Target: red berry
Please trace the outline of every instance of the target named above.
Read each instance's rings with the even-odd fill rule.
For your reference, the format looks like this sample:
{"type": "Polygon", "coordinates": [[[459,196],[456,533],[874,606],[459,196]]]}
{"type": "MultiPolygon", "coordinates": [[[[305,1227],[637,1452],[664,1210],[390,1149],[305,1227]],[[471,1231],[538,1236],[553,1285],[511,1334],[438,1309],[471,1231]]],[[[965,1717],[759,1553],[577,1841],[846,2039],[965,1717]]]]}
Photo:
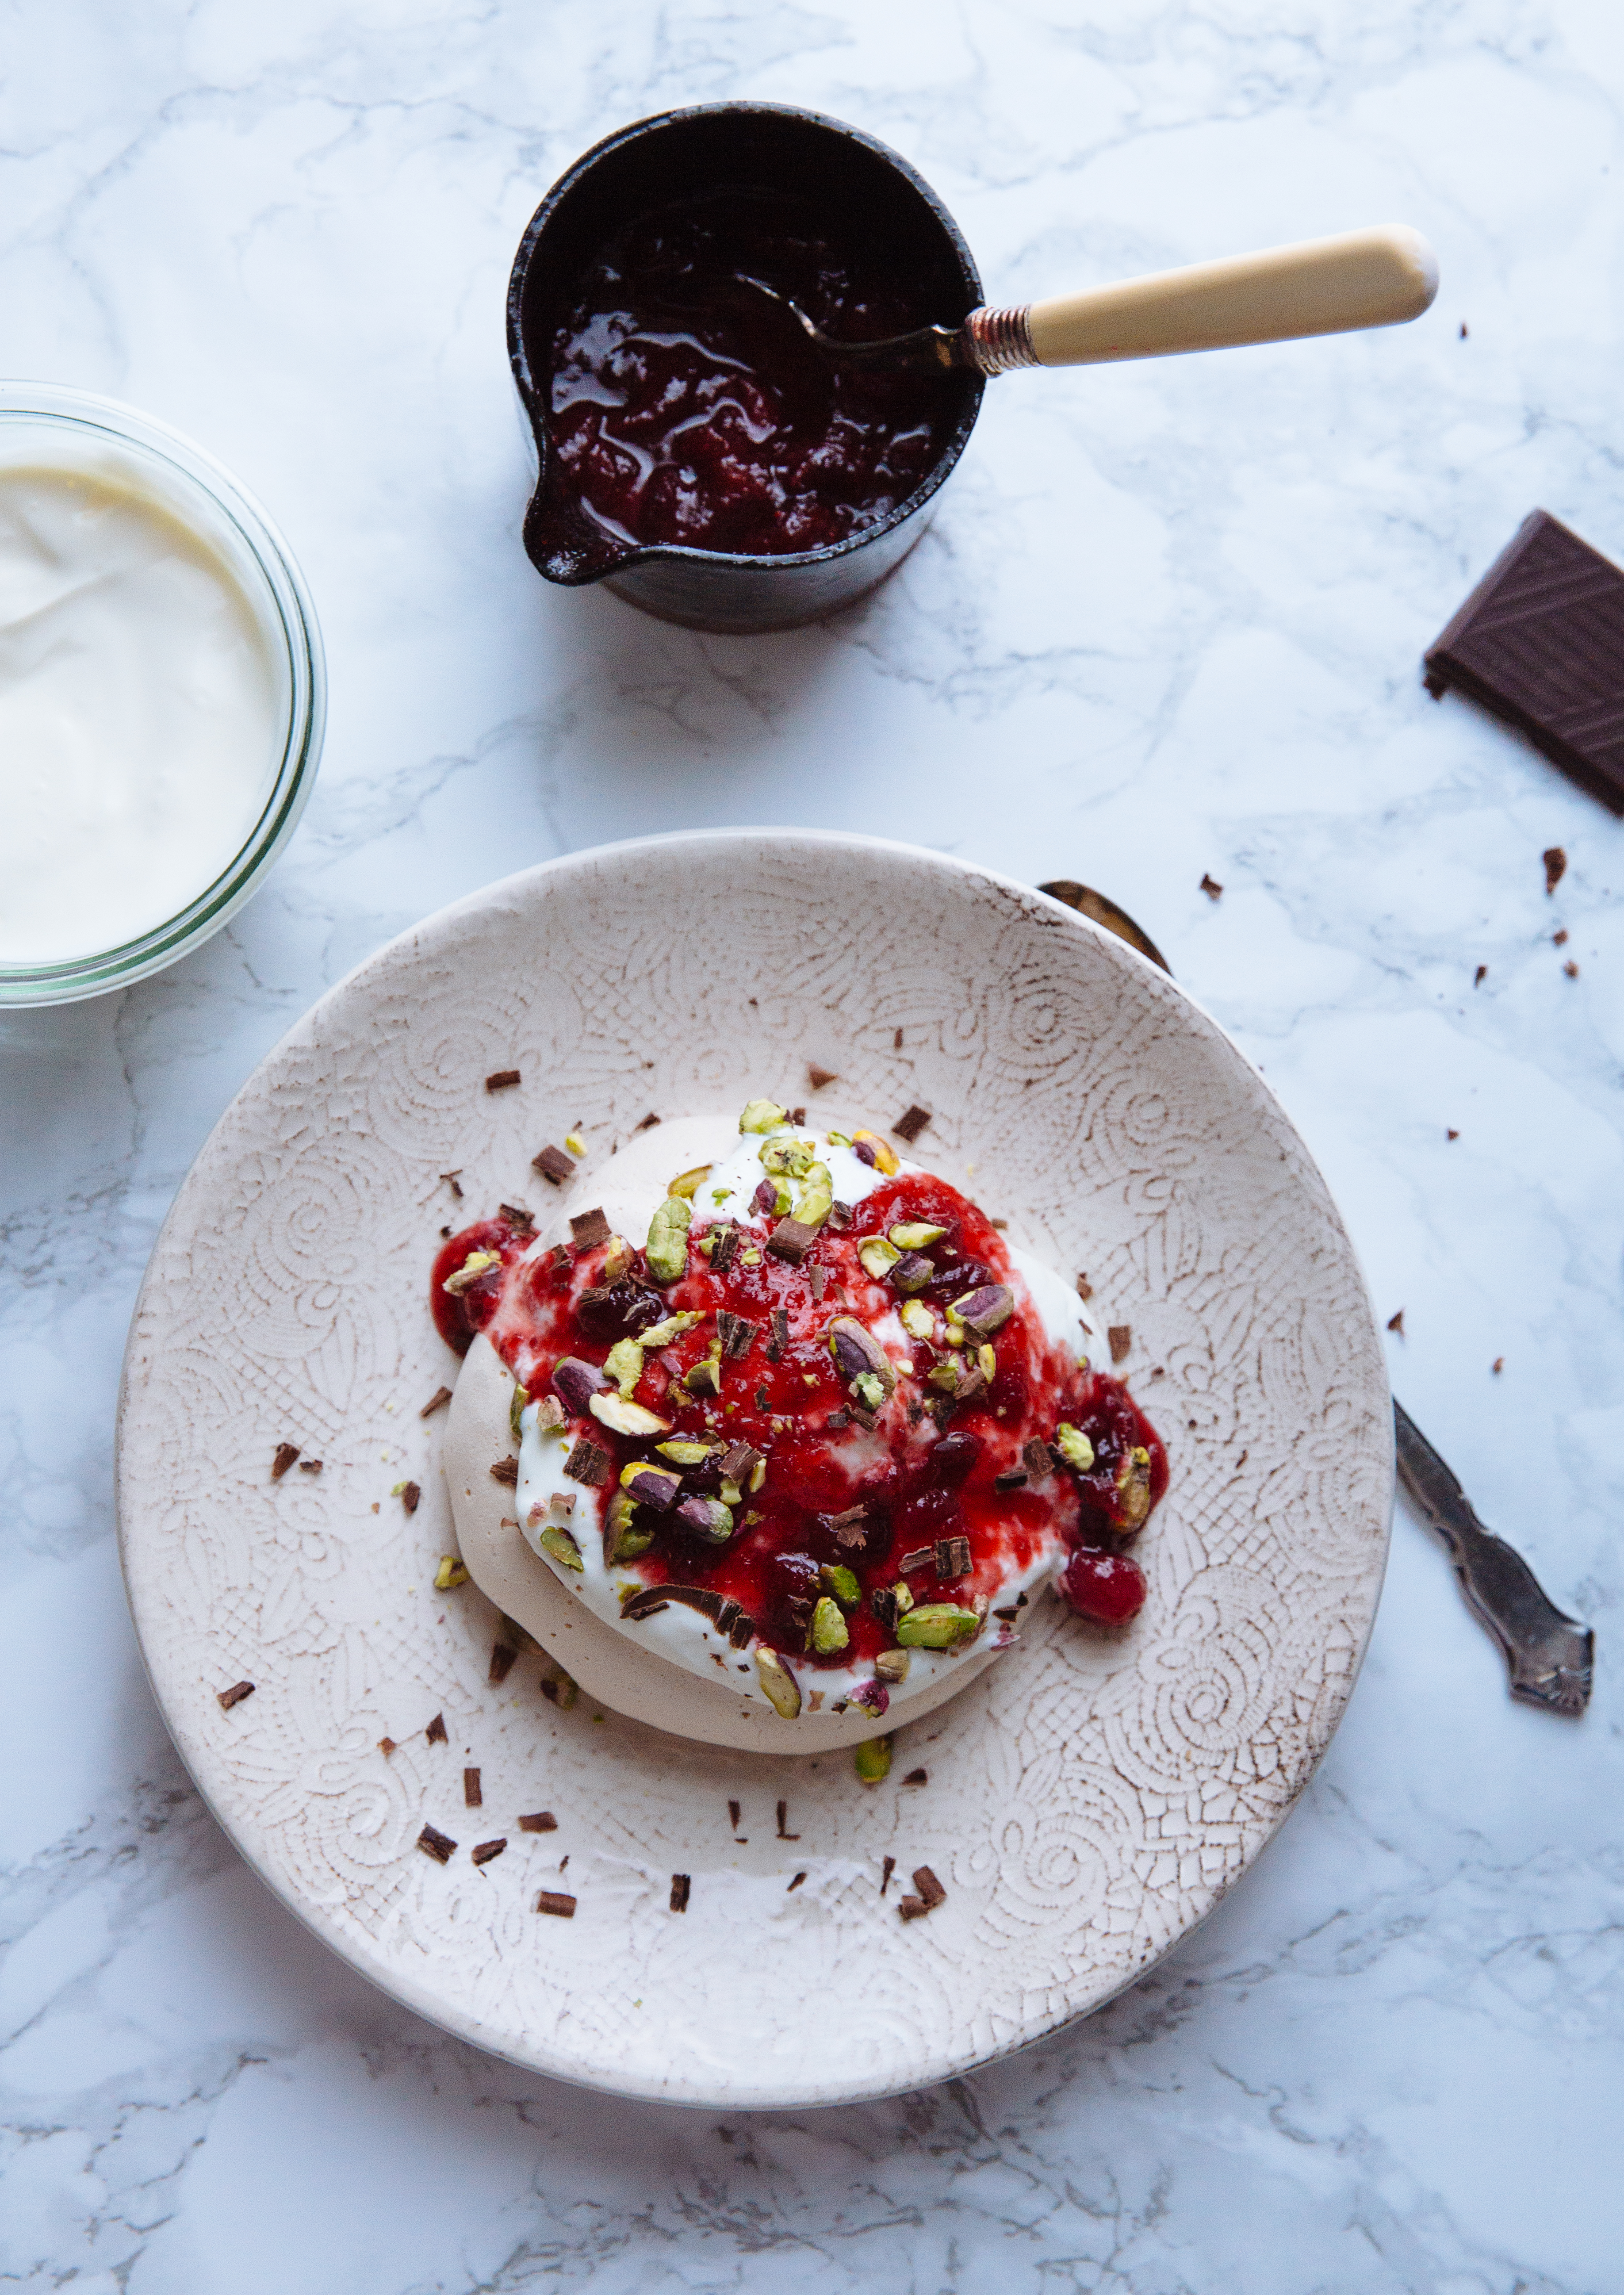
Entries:
{"type": "Polygon", "coordinates": [[[1063,1590],[1073,1609],[1085,1617],[1102,1622],[1114,1624],[1125,1622],[1136,1615],[1144,1604],[1148,1588],[1139,1565],[1126,1555],[1081,1548],[1073,1553],[1061,1580],[1063,1590]]]}

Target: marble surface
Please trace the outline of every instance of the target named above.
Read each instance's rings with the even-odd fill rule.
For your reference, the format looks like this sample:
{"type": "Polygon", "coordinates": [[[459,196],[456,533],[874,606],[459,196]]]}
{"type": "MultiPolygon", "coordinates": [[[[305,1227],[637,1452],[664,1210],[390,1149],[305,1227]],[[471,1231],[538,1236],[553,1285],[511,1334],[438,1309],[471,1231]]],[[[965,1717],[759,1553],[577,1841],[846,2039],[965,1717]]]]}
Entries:
{"type": "Polygon", "coordinates": [[[784,7],[302,0],[278,11],[28,1],[7,11],[0,94],[0,370],[112,392],[194,433],[260,494],[302,558],[325,622],[333,689],[328,755],[311,811],[268,888],[204,951],[122,998],[0,1021],[0,1473],[5,1540],[0,2002],[0,2285],[103,2295],[472,2295],[475,2290],[1132,2291],[1132,2295],[1585,2295],[1621,2287],[1616,2178],[1624,1879],[1618,1822],[1623,1062],[1624,829],[1508,736],[1418,685],[1419,652],[1535,503],[1624,556],[1617,372],[1624,260],[1624,19],[1600,0],[1215,0],[784,7]],[[322,1952],[244,1870],[190,1789],[141,1678],[113,1553],[108,1434],[129,1303],[172,1191],[232,1091],[313,997],[404,923],[518,863],[631,832],[722,821],[864,824],[1034,878],[1079,874],[1122,900],[1274,1082],[1323,1164],[1371,1271],[1402,1398],[1559,1600],[1599,1628],[1597,1697],[1579,1726],[1516,1707],[1435,1546],[1402,1516],[1372,1650],[1345,1724],[1302,1804],[1244,1886],[1149,1981],[1085,2025],[966,2082],[867,2108],[722,2121],[591,2098],[507,2070],[397,2010],[322,1952]],[[541,191],[599,133],[649,110],[738,94],[808,102],[863,123],[909,154],[959,216],[994,292],[1009,297],[1394,216],[1434,237],[1445,282],[1434,314],[1405,333],[999,384],[930,536],[882,595],[828,628],[747,642],[670,631],[600,595],[547,592],[518,549],[526,464],[502,356],[501,297],[513,244],[541,191]],[[1556,843],[1571,866],[1548,898],[1538,855],[1556,843]]]}

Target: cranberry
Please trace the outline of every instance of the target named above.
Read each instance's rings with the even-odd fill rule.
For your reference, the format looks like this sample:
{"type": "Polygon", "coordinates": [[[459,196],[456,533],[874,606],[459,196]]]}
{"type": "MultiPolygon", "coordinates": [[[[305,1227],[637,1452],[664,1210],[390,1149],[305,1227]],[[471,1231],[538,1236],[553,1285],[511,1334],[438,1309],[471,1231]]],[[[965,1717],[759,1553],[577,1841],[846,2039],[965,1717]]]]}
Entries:
{"type": "Polygon", "coordinates": [[[967,1478],[982,1451],[983,1444],[981,1438],[967,1430],[953,1430],[942,1435],[934,1445],[929,1454],[926,1469],[932,1482],[949,1487],[959,1485],[967,1478]]]}
{"type": "Polygon", "coordinates": [[[1147,1588],[1142,1571],[1129,1556],[1081,1548],[1073,1553],[1060,1582],[1067,1599],[1078,1613],[1102,1623],[1120,1624],[1136,1616],[1145,1602],[1147,1588]]]}

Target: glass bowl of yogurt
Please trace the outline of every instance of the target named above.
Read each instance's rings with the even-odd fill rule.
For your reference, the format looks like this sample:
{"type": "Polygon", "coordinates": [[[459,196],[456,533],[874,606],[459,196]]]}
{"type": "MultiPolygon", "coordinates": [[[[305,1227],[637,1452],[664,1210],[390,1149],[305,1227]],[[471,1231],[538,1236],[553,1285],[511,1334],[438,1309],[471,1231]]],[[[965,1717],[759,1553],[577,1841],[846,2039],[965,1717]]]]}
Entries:
{"type": "Polygon", "coordinates": [[[51,384],[0,381],[0,1006],[45,1005],[120,988],[173,962],[219,929],[252,894],[293,830],[314,780],[324,731],[326,671],[311,594],[287,545],[255,500],[206,452],[151,417],[107,399],[51,384]]]}

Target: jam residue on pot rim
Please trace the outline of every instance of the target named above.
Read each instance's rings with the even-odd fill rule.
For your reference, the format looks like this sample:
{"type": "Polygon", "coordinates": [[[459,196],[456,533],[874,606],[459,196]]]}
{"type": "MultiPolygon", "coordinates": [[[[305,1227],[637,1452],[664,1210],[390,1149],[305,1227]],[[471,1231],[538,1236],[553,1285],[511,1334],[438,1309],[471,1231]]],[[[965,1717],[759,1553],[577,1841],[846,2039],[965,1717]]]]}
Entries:
{"type": "Polygon", "coordinates": [[[660,208],[624,229],[587,268],[550,347],[549,428],[560,479],[608,537],[633,545],[676,544],[734,554],[788,554],[839,542],[881,519],[915,491],[944,448],[959,404],[945,378],[861,373],[825,360],[787,311],[740,279],[757,279],[793,300],[832,336],[855,341],[886,338],[942,316],[914,306],[875,249],[839,241],[822,226],[812,201],[743,189],[660,208]]]}
{"type": "MultiPolygon", "coordinates": [[[[672,1279],[616,1237],[522,1257],[530,1238],[504,1221],[479,1222],[447,1242],[435,1263],[435,1311],[444,1335],[462,1348],[483,1327],[520,1383],[603,1456],[603,1471],[582,1497],[604,1501],[605,1556],[627,1577],[650,1586],[697,1588],[738,1606],[762,1642],[812,1668],[870,1662],[908,1644],[907,1601],[960,1613],[964,1646],[975,1645],[1001,1587],[1046,1552],[1120,1556],[1166,1490],[1163,1446],[1125,1387],[1049,1338],[996,1229],[953,1186],[925,1172],[896,1172],[851,1210],[835,1204],[798,1260],[776,1255],[763,1225],[692,1221],[674,1240],[672,1279]],[[860,1335],[902,1311],[910,1353],[890,1340],[888,1380],[866,1368],[860,1335]],[[616,1432],[616,1397],[660,1422],[657,1431],[616,1432]]],[[[1133,1614],[1135,1567],[1093,1572],[1083,1564],[1070,1597],[1085,1614],[1115,1621],[1133,1614]]],[[[567,1538],[596,1536],[591,1508],[577,1504],[567,1538]]]]}

